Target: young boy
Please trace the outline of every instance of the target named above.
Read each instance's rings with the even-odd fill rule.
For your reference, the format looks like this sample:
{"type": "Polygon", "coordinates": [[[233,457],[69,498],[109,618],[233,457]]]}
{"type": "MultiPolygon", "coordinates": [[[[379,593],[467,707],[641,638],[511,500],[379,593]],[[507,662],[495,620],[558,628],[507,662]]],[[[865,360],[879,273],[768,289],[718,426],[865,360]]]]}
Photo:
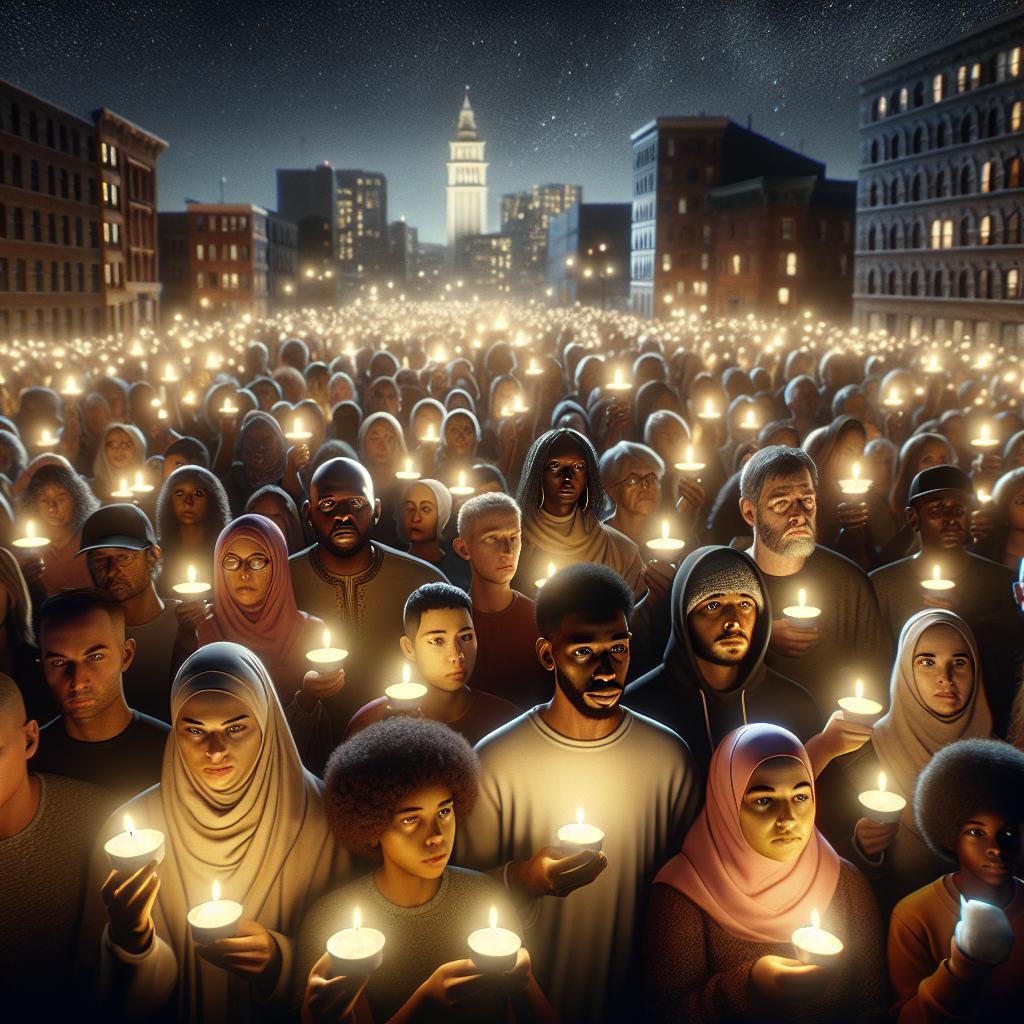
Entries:
{"type": "Polygon", "coordinates": [[[1024,753],[999,740],[973,739],[951,743],[936,754],[919,777],[914,798],[916,826],[937,855],[956,863],[957,869],[902,899],[894,909],[890,922],[888,948],[890,977],[896,1000],[890,1018],[913,1022],[961,1020],[996,1021],[1017,1019],[1024,990],[1024,884],[1013,875],[1019,866],[1021,825],[1024,820],[1024,753]],[[963,900],[979,900],[988,905],[978,924],[961,920],[963,900]]]}
{"type": "MultiPolygon", "coordinates": [[[[415,665],[427,691],[421,706],[421,716],[445,723],[473,744],[519,714],[518,708],[501,698],[468,686],[476,662],[477,648],[470,598],[463,590],[447,583],[429,583],[418,588],[407,599],[404,610],[405,635],[399,641],[402,652],[415,665]]],[[[353,717],[346,732],[346,738],[375,722],[396,714],[385,695],[362,707],[353,717]]]]}

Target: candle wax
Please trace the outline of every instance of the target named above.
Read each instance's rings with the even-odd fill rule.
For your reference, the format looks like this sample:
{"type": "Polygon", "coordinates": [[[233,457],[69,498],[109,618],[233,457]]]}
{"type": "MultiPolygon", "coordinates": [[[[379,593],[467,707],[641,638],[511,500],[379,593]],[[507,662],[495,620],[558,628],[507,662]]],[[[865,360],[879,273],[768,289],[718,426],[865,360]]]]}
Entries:
{"type": "Polygon", "coordinates": [[[493,926],[472,932],[468,938],[474,964],[484,973],[499,973],[510,970],[514,967],[522,944],[521,937],[507,929],[493,926]]]}
{"type": "Polygon", "coordinates": [[[907,803],[906,799],[893,792],[882,790],[869,790],[859,794],[858,799],[861,806],[865,812],[865,816],[871,820],[880,823],[894,823],[900,820],[907,803]]]}
{"type": "Polygon", "coordinates": [[[370,973],[378,968],[382,962],[385,937],[378,929],[360,927],[344,929],[331,935],[327,942],[327,950],[331,958],[333,971],[339,976],[358,976],[370,973]]]}
{"type": "Polygon", "coordinates": [[[103,845],[112,869],[129,874],[137,871],[152,860],[163,862],[165,849],[165,836],[161,831],[153,829],[135,829],[117,834],[103,845]]]}

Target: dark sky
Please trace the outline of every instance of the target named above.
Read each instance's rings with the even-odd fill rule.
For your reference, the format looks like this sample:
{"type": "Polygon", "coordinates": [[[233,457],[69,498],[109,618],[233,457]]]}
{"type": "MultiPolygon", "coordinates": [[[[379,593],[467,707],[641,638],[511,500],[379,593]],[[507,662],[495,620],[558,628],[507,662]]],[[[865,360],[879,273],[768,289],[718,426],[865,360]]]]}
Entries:
{"type": "Polygon", "coordinates": [[[390,219],[405,215],[427,241],[444,241],[444,164],[464,85],[468,84],[490,164],[491,231],[496,229],[498,199],[502,193],[546,181],[579,182],[587,200],[627,201],[630,193],[629,133],[657,114],[727,114],[743,124],[749,112],[755,129],[827,162],[830,175],[855,177],[857,82],[877,68],[1011,10],[1015,0],[862,0],[858,2],[713,2],[527,3],[400,2],[320,3],[286,0],[268,4],[206,0],[190,3],[0,0],[0,75],[80,114],[104,104],[166,139],[171,147],[159,163],[161,209],[181,209],[185,196],[215,200],[223,174],[226,199],[276,205],[275,167],[320,163],[384,171],[388,178],[390,219]]]}

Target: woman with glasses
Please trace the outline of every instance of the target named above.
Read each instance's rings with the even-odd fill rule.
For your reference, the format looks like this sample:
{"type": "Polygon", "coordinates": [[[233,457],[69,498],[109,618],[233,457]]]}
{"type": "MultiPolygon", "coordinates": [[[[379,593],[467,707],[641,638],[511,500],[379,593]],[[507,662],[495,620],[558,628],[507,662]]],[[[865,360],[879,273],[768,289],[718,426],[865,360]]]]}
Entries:
{"type": "Polygon", "coordinates": [[[267,670],[279,696],[301,757],[307,766],[322,767],[331,748],[329,721],[320,701],[344,687],[344,671],[325,674],[307,670],[311,667],[305,656],[308,651],[323,647],[324,622],[298,609],[292,587],[286,542],[279,527],[264,516],[248,513],[231,522],[219,535],[214,552],[213,613],[198,628],[200,645],[225,640],[240,644],[257,655],[267,670]]]}
{"type": "Polygon", "coordinates": [[[122,423],[112,423],[107,428],[98,447],[93,467],[93,478],[90,482],[94,493],[101,503],[109,503],[125,499],[113,497],[113,492],[122,490],[123,483],[130,487],[135,481],[136,473],[144,471],[146,455],[146,443],[141,431],[133,425],[122,423]]]}
{"type": "Polygon", "coordinates": [[[660,456],[647,446],[622,440],[602,454],[599,465],[601,482],[605,492],[614,504],[615,512],[604,522],[624,534],[640,547],[657,534],[660,526],[656,521],[665,466],[660,456]]]}

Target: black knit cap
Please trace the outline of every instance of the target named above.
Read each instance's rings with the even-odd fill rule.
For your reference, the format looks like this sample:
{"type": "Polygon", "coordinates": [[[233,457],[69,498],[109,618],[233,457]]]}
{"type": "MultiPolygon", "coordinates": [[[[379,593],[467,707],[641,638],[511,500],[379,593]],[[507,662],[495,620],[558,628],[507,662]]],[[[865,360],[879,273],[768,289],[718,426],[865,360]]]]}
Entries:
{"type": "Polygon", "coordinates": [[[974,490],[969,477],[960,469],[950,465],[939,465],[922,470],[913,478],[908,492],[907,503],[911,504],[920,499],[929,497],[937,493],[951,491],[973,496],[974,490]]]}

